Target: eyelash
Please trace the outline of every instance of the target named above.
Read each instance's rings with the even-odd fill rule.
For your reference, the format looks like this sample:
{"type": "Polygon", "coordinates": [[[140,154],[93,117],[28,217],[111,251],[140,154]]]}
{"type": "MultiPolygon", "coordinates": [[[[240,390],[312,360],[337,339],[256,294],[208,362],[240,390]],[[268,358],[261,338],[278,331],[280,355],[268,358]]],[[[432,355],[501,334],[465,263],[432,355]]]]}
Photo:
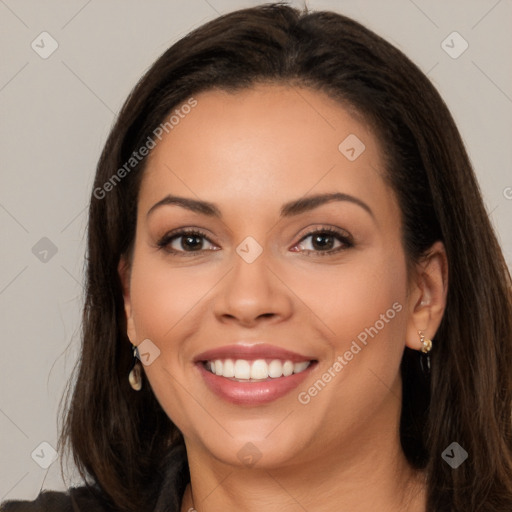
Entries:
{"type": "MultiPolygon", "coordinates": [[[[324,256],[332,255],[344,250],[354,247],[353,239],[349,235],[335,229],[326,227],[328,228],[316,228],[306,233],[296,245],[300,244],[307,238],[315,234],[324,234],[336,237],[342,244],[340,247],[326,251],[312,250],[303,251],[307,254],[315,253],[315,255],[324,256]]],[[[173,240],[186,235],[190,235],[202,237],[211,243],[206,233],[198,229],[193,228],[189,229],[181,229],[178,231],[165,234],[156,244],[159,249],[178,256],[193,256],[208,250],[203,249],[196,251],[179,251],[174,249],[170,249],[169,246],[173,240]]]]}

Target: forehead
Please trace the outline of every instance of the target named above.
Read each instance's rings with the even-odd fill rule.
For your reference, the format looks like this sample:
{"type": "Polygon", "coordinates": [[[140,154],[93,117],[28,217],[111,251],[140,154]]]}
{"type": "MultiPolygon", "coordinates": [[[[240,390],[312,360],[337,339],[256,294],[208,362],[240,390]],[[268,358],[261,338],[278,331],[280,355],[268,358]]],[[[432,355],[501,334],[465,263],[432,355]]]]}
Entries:
{"type": "Polygon", "coordinates": [[[166,193],[177,193],[191,197],[195,196],[223,204],[225,208],[236,208],[238,200],[245,208],[259,208],[263,204],[269,207],[273,200],[279,205],[290,199],[308,194],[334,190],[359,196],[372,197],[375,203],[384,192],[390,195],[382,178],[383,164],[379,143],[369,126],[339,103],[322,93],[314,90],[283,85],[262,84],[236,93],[219,90],[206,91],[193,97],[196,106],[181,110],[179,105],[172,112],[178,111],[172,126],[152,150],[141,186],[139,198],[143,208],[148,208],[166,193]]]}

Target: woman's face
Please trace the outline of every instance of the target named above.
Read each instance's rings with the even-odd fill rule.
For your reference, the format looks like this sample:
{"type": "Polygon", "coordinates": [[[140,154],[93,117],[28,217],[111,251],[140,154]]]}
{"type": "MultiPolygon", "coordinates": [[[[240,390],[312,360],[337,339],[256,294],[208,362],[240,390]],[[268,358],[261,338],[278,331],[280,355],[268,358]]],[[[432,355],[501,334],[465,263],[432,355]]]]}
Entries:
{"type": "Polygon", "coordinates": [[[187,447],[235,465],[256,463],[263,467],[275,467],[327,456],[339,447],[346,457],[358,457],[358,442],[395,437],[401,402],[399,367],[405,343],[413,346],[412,306],[401,239],[400,211],[393,193],[383,180],[384,163],[378,142],[368,127],[332,99],[312,90],[273,85],[263,85],[241,92],[209,91],[195,96],[196,106],[185,110],[151,153],[139,193],[135,245],[129,273],[123,273],[128,334],[133,344],[140,344],[145,374],[160,404],[185,437],[187,447]],[[201,234],[180,233],[183,229],[201,234]]]}

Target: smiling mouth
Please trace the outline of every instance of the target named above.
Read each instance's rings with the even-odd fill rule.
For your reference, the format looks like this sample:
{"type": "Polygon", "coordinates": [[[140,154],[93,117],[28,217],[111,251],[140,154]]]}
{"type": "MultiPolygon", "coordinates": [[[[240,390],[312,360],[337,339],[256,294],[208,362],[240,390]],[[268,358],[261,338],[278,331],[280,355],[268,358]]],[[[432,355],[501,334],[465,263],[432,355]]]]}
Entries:
{"type": "Polygon", "coordinates": [[[216,376],[225,378],[237,382],[264,382],[301,373],[307,369],[315,360],[297,362],[293,362],[289,360],[273,359],[257,359],[253,360],[241,359],[228,359],[217,359],[202,362],[205,369],[216,376]]]}

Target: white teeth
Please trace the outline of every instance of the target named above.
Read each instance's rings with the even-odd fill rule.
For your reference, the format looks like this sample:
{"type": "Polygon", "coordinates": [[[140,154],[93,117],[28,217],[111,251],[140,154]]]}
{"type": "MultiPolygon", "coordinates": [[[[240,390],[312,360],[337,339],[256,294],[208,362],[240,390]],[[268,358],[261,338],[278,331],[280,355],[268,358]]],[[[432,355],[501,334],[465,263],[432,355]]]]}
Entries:
{"type": "Polygon", "coordinates": [[[290,361],[285,361],[285,363],[283,365],[283,374],[285,377],[293,374],[294,366],[292,362],[290,361]]]}
{"type": "Polygon", "coordinates": [[[250,375],[251,367],[249,362],[245,360],[236,360],[234,367],[234,373],[235,373],[234,377],[238,379],[250,379],[250,375]]]}
{"type": "Polygon", "coordinates": [[[283,372],[282,364],[280,360],[272,360],[270,364],[268,366],[268,373],[269,377],[273,378],[277,378],[282,376],[283,372]]]}
{"type": "Polygon", "coordinates": [[[234,362],[230,359],[224,361],[224,365],[223,369],[222,376],[228,378],[233,378],[235,375],[234,362]]]}
{"type": "Polygon", "coordinates": [[[269,378],[274,378],[287,377],[295,373],[300,373],[310,366],[311,361],[306,361],[295,363],[288,360],[283,361],[276,359],[272,360],[268,363],[263,359],[251,361],[240,359],[235,360],[229,359],[224,360],[218,359],[206,362],[206,368],[216,375],[228,378],[233,378],[243,380],[265,380],[269,378]]]}
{"type": "Polygon", "coordinates": [[[303,371],[309,366],[309,362],[307,361],[303,361],[305,362],[295,363],[293,369],[293,373],[299,373],[303,371]]]}
{"type": "Polygon", "coordinates": [[[268,378],[268,366],[265,360],[257,360],[252,363],[250,374],[251,379],[264,379],[268,378]]]}

